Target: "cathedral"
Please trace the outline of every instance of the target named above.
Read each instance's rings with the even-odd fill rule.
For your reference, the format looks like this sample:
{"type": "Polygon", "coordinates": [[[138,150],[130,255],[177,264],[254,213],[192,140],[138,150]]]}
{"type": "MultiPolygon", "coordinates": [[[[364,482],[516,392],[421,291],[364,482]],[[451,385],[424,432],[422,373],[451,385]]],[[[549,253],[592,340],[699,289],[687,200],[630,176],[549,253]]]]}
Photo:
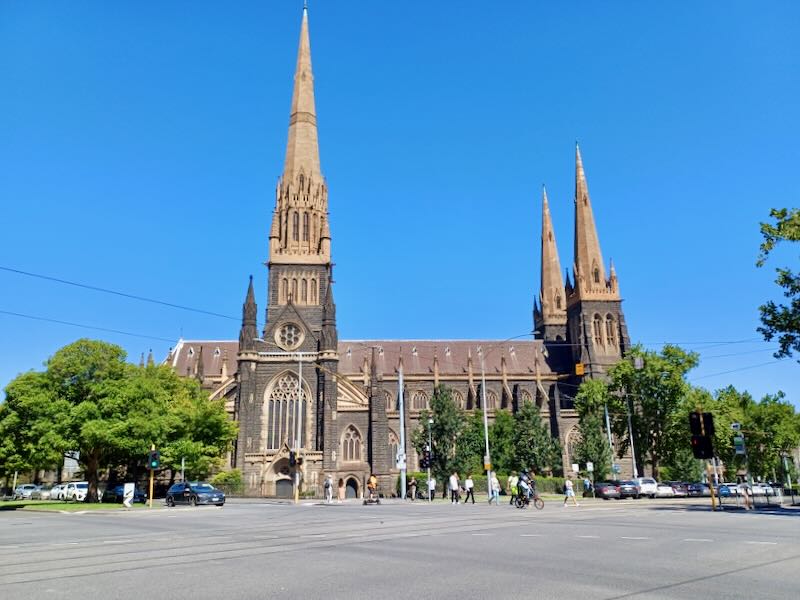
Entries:
{"type": "MultiPolygon", "coordinates": [[[[524,340],[339,340],[332,276],[332,235],[329,224],[328,189],[320,164],[307,9],[303,11],[284,166],[277,188],[269,236],[266,321],[259,331],[257,300],[251,277],[245,300],[238,341],[180,340],[166,360],[179,374],[197,378],[213,399],[225,399],[231,417],[239,423],[239,436],[230,457],[230,465],[241,470],[247,496],[291,496],[295,467],[301,471],[303,491],[318,494],[328,474],[351,496],[360,496],[369,473],[376,473],[382,493],[390,496],[395,491],[402,428],[408,440],[437,385],[446,385],[463,410],[485,409],[490,420],[498,409],[515,411],[525,402],[535,402],[553,436],[559,439],[564,450],[563,469],[568,471],[577,435],[573,397],[582,379],[601,377],[630,347],[615,270],[604,265],[580,151],[575,147],[574,269],[563,278],[546,193],[542,193],[541,254],[541,287],[533,302],[533,336],[524,340]],[[398,390],[402,371],[405,422],[400,422],[398,390]]],[[[416,471],[419,458],[406,443],[407,469],[416,471]]]]}

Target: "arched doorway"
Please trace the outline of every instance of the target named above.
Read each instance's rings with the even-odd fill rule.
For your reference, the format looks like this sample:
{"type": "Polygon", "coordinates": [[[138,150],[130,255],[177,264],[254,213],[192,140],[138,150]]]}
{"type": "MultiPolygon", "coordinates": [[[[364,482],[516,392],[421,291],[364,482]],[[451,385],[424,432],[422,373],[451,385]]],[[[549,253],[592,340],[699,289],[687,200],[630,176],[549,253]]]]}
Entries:
{"type": "Polygon", "coordinates": [[[359,498],[359,486],[357,480],[353,478],[347,479],[346,488],[346,498],[359,498]]]}
{"type": "Polygon", "coordinates": [[[289,499],[293,498],[293,485],[291,479],[277,479],[275,487],[276,493],[276,497],[279,498],[289,499]]]}

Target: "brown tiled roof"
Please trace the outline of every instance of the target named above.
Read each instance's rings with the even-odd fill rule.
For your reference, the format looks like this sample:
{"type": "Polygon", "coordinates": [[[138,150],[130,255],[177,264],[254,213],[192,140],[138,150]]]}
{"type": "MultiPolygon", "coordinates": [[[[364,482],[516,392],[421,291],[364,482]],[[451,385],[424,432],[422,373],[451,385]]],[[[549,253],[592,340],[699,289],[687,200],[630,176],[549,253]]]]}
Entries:
{"type": "MultiPolygon", "coordinates": [[[[438,359],[440,377],[466,375],[468,368],[468,358],[471,352],[474,373],[476,377],[480,375],[480,348],[484,353],[486,375],[496,375],[501,373],[501,357],[505,356],[507,372],[510,378],[516,375],[528,375],[534,372],[534,363],[538,355],[540,373],[547,376],[551,371],[542,356],[543,344],[540,340],[509,341],[485,340],[343,340],[338,343],[340,373],[350,375],[361,374],[365,356],[369,361],[372,347],[376,348],[378,369],[385,376],[395,376],[401,354],[405,375],[433,375],[435,355],[438,359]]],[[[165,361],[180,375],[193,375],[202,345],[203,369],[206,378],[221,375],[223,357],[227,351],[227,370],[229,375],[235,374],[237,368],[236,357],[238,350],[238,342],[234,340],[180,340],[165,361]]]]}

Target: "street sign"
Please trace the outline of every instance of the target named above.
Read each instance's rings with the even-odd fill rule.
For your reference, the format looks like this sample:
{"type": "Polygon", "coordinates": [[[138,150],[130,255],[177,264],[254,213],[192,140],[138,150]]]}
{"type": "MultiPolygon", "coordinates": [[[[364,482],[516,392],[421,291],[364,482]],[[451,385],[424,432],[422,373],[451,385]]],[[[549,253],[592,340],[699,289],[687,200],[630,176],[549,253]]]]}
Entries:
{"type": "Polygon", "coordinates": [[[594,468],[593,467],[593,463],[591,462],[587,462],[586,464],[586,468],[587,472],[593,472],[594,468]]]}
{"type": "Polygon", "coordinates": [[[492,464],[490,463],[484,463],[484,470],[486,471],[490,471],[492,468],[492,464]]]}
{"type": "Polygon", "coordinates": [[[129,482],[124,484],[123,491],[123,503],[126,508],[131,508],[134,496],[135,483],[129,482]]]}
{"type": "Polygon", "coordinates": [[[572,463],[571,468],[572,466],[572,471],[576,473],[579,471],[579,467],[578,463],[572,463]]]}
{"type": "Polygon", "coordinates": [[[612,472],[616,473],[617,474],[621,472],[621,468],[619,464],[615,463],[613,464],[612,465],[612,472]]]}
{"type": "Polygon", "coordinates": [[[743,436],[738,435],[733,438],[734,443],[735,453],[737,455],[746,455],[745,441],[743,436]]]}
{"type": "Polygon", "coordinates": [[[575,364],[575,375],[581,376],[585,374],[585,368],[583,363],[579,362],[575,364]]]}
{"type": "Polygon", "coordinates": [[[642,370],[644,366],[644,362],[642,357],[638,356],[634,358],[634,368],[638,370],[642,370]]]}
{"type": "Polygon", "coordinates": [[[737,431],[737,432],[741,430],[741,424],[737,422],[731,424],[731,428],[733,431],[737,431]]]}

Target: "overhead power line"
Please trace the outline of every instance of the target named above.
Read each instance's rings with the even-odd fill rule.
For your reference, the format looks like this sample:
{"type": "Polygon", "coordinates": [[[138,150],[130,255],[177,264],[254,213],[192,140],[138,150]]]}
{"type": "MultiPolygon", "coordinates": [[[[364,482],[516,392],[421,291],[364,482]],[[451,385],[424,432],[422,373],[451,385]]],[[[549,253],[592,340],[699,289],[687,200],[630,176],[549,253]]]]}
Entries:
{"type": "Polygon", "coordinates": [[[238,321],[238,318],[223,314],[178,304],[128,293],[109,289],[41,274],[25,271],[0,265],[0,270],[35,278],[59,283],[103,293],[110,294],[131,299],[188,311],[223,318],[238,321]]]}
{"type": "Polygon", "coordinates": [[[123,331],[115,329],[99,327],[55,319],[39,316],[20,313],[10,311],[0,310],[0,314],[8,315],[22,318],[53,323],[94,330],[107,332],[134,337],[169,342],[173,342],[176,340],[161,337],[123,331]]]}

